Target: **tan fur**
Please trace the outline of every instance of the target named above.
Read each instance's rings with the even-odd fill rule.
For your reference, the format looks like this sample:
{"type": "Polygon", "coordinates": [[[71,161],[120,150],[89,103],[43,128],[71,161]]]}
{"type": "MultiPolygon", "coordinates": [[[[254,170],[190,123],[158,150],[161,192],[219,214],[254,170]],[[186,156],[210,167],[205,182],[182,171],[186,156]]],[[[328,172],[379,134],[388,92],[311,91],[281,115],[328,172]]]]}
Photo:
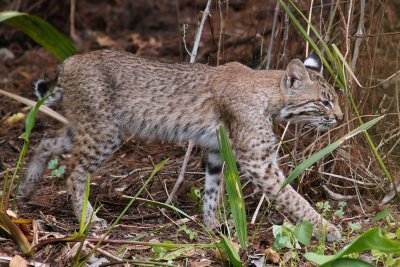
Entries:
{"type": "MultiPolygon", "coordinates": [[[[276,157],[275,136],[272,125],[274,120],[289,120],[309,123],[316,127],[327,128],[343,118],[336,93],[317,71],[307,69],[299,59],[291,61],[286,70],[256,71],[238,63],[230,63],[217,67],[202,65],[167,64],[140,58],[128,53],[103,50],[71,57],[62,66],[54,93],[54,100],[62,99],[65,114],[70,122],[64,134],[57,138],[43,140],[28,169],[26,180],[21,186],[21,195],[30,195],[41,176],[45,165],[52,155],[70,150],[73,156],[73,169],[68,181],[69,188],[76,217],[80,218],[85,185],[88,174],[93,174],[127,137],[134,135],[146,138],[173,141],[192,140],[211,151],[207,167],[204,205],[205,223],[210,227],[218,226],[217,211],[221,165],[218,152],[217,130],[220,125],[226,126],[235,154],[243,172],[270,197],[275,195],[285,178],[280,169],[276,157]]],[[[325,227],[328,232],[328,240],[340,239],[340,233],[335,227],[326,221],[292,187],[288,186],[277,197],[276,202],[283,210],[297,220],[309,220],[319,232],[325,227]]],[[[89,204],[87,216],[91,214],[93,209],[89,204]]]]}

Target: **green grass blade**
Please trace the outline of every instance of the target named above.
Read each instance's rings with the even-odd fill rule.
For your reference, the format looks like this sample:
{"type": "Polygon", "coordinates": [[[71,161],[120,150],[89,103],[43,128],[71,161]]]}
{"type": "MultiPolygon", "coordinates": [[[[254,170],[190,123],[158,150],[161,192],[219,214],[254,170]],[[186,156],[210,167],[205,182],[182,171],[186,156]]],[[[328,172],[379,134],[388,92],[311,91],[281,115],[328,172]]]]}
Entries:
{"type": "Polygon", "coordinates": [[[236,161],[233,154],[231,146],[228,140],[228,136],[226,131],[222,125],[219,130],[219,140],[220,152],[221,158],[224,163],[224,168],[223,173],[224,173],[226,189],[228,194],[229,201],[232,213],[233,220],[239,241],[241,247],[244,248],[246,247],[247,237],[247,223],[245,205],[243,197],[242,188],[240,181],[239,174],[236,164],[236,161]]]}
{"type": "Polygon", "coordinates": [[[229,261],[233,266],[238,267],[243,267],[243,263],[242,263],[238,254],[235,248],[230,239],[226,236],[222,234],[221,233],[222,241],[221,239],[221,244],[228,257],[229,261]]]}
{"type": "Polygon", "coordinates": [[[376,118],[375,118],[364,124],[360,126],[343,136],[339,139],[330,145],[319,151],[311,156],[306,160],[296,167],[289,175],[285,180],[281,187],[279,191],[280,191],[286,186],[299,176],[302,172],[308,168],[313,164],[327,155],[339,147],[343,142],[352,137],[368,129],[374,125],[385,116],[381,116],[376,118]]]}
{"type": "MultiPolygon", "coordinates": [[[[174,206],[164,203],[147,199],[145,199],[137,197],[136,200],[140,202],[141,202],[155,206],[162,208],[168,209],[174,212],[179,215],[187,218],[191,220],[192,221],[196,222],[191,216],[179,209],[174,206]]],[[[132,199],[135,197],[123,195],[122,198],[132,199]]]]}
{"type": "Polygon", "coordinates": [[[344,88],[344,83],[343,76],[340,72],[340,69],[338,69],[339,73],[335,73],[331,65],[334,61],[334,57],[328,45],[323,38],[313,26],[295,5],[290,1],[291,5],[296,9],[310,26],[310,27],[316,35],[319,40],[324,48],[325,51],[329,58],[330,62],[325,58],[322,52],[317,45],[307,33],[307,32],[295,16],[290,10],[283,0],[279,0],[280,5],[281,5],[290,18],[302,35],[303,37],[320,57],[323,62],[325,67],[334,78],[340,77],[335,81],[338,83],[339,87],[344,88]]]}
{"type": "Polygon", "coordinates": [[[0,212],[0,223],[5,226],[5,227],[10,233],[10,237],[21,250],[25,255],[31,255],[32,253],[32,248],[25,235],[24,234],[18,227],[9,217],[5,212],[0,212]]]}
{"type": "MultiPolygon", "coordinates": [[[[389,171],[384,163],[371,138],[368,133],[369,132],[364,132],[365,137],[369,145],[374,156],[378,162],[379,165],[387,178],[392,182],[394,187],[396,187],[396,186],[392,177],[389,171]]],[[[333,44],[332,46],[336,55],[344,65],[348,72],[354,77],[356,77],[355,76],[350,67],[339,50],[336,45],[333,44]]],[[[349,98],[356,115],[360,124],[364,123],[358,111],[356,104],[352,95],[348,90],[345,91],[349,93],[348,94],[349,98]]]]}
{"type": "Polygon", "coordinates": [[[379,228],[372,228],[368,230],[368,231],[361,235],[346,246],[335,255],[327,256],[314,253],[311,252],[304,255],[306,259],[324,267],[337,266],[336,261],[351,253],[361,253],[368,250],[372,249],[387,253],[400,253],[400,242],[389,239],[383,236],[379,228]]]}
{"type": "Polygon", "coordinates": [[[5,11],[0,13],[0,22],[4,22],[13,26],[17,28],[22,31],[29,36],[36,42],[42,46],[57,58],[61,62],[70,56],[76,53],[76,49],[70,39],[63,34],[59,32],[56,28],[49,23],[39,17],[20,12],[12,11],[5,11]]]}

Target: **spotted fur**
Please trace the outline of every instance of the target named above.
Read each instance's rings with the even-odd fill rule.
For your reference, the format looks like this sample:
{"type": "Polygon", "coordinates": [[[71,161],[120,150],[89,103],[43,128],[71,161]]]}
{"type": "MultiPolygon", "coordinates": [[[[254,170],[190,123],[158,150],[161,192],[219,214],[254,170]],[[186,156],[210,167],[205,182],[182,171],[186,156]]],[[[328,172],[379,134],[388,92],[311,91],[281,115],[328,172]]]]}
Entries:
{"type": "MultiPolygon", "coordinates": [[[[217,210],[220,191],[220,176],[222,165],[218,151],[217,128],[223,124],[228,131],[231,143],[242,171],[269,197],[274,196],[278,191],[285,178],[277,163],[273,121],[286,120],[305,123],[323,129],[336,124],[343,117],[335,91],[321,76],[322,66],[320,60],[308,59],[306,66],[297,59],[291,61],[286,70],[256,71],[238,63],[230,63],[217,67],[198,64],[191,65],[162,63],[137,57],[129,53],[102,50],[69,58],[63,63],[54,92],[47,103],[55,103],[60,100],[69,122],[63,134],[52,139],[44,139],[39,146],[29,166],[25,180],[20,187],[20,194],[27,197],[33,193],[48,161],[53,155],[65,152],[72,153],[72,171],[68,179],[68,191],[71,196],[75,217],[80,218],[82,210],[84,190],[88,174],[94,174],[127,137],[134,135],[150,139],[166,140],[171,142],[193,140],[210,151],[205,176],[204,221],[207,226],[213,228],[218,226],[217,210]]],[[[328,241],[340,238],[339,231],[312,208],[310,204],[288,185],[277,197],[276,204],[296,220],[310,220],[318,231],[325,227],[328,232],[328,241]]],[[[40,96],[46,95],[45,88],[38,82],[40,96]]],[[[90,216],[94,208],[89,204],[86,215],[90,216]]],[[[96,217],[96,222],[105,222],[96,217]]]]}

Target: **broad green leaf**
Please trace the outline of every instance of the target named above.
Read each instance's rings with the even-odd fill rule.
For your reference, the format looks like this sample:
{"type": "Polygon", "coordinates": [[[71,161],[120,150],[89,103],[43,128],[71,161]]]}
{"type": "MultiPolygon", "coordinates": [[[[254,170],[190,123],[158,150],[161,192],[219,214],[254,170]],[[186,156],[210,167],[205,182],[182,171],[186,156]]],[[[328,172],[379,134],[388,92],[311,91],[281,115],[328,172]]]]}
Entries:
{"type": "Polygon", "coordinates": [[[242,188],[240,181],[239,174],[234,156],[232,150],[231,146],[229,142],[227,132],[222,125],[219,130],[219,140],[220,152],[221,158],[224,163],[224,173],[226,188],[232,213],[233,220],[239,241],[241,247],[244,248],[246,247],[247,237],[247,223],[245,205],[243,197],[242,188]]]}
{"type": "Polygon", "coordinates": [[[373,218],[374,221],[378,221],[383,219],[387,216],[392,212],[392,209],[390,208],[386,209],[384,211],[380,212],[374,217],[373,218]]]}
{"type": "Polygon", "coordinates": [[[380,228],[372,228],[368,230],[368,231],[361,235],[346,246],[335,255],[328,256],[316,254],[311,252],[304,255],[306,259],[324,267],[336,266],[336,260],[342,258],[347,255],[353,253],[361,253],[365,251],[373,249],[387,253],[400,253],[400,242],[388,239],[382,235],[380,228]]]}
{"type": "Polygon", "coordinates": [[[296,226],[294,230],[294,234],[298,241],[304,245],[309,245],[312,236],[313,230],[313,225],[308,221],[303,221],[303,222],[297,225],[296,226]]]}
{"type": "Polygon", "coordinates": [[[53,26],[49,23],[42,19],[36,16],[14,11],[5,11],[0,13],[0,22],[4,22],[13,26],[17,28],[22,31],[29,36],[36,42],[42,46],[57,58],[61,62],[76,52],[75,48],[73,44],[68,37],[61,33],[53,26]]]}
{"type": "Polygon", "coordinates": [[[374,265],[358,259],[348,258],[342,258],[334,261],[333,266],[336,267],[374,267],[374,265]]]}
{"type": "Polygon", "coordinates": [[[232,265],[236,267],[243,267],[243,263],[242,263],[238,254],[234,246],[231,241],[228,237],[221,233],[220,234],[222,238],[221,242],[222,246],[222,247],[227,254],[229,260],[232,265]]]}
{"type": "Polygon", "coordinates": [[[305,170],[313,164],[327,155],[339,147],[343,142],[352,137],[368,129],[374,125],[385,116],[381,116],[376,118],[375,118],[360,126],[340,138],[335,142],[321,150],[311,156],[306,160],[300,164],[291,172],[282,185],[279,191],[281,191],[285,186],[289,184],[301,174],[305,170]]]}

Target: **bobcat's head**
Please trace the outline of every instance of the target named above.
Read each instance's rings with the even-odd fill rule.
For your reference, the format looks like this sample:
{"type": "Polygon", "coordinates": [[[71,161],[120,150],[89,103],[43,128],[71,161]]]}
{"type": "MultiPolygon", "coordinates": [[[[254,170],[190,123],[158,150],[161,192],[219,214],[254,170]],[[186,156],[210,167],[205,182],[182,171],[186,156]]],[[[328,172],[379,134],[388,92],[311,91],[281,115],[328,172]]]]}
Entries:
{"type": "Polygon", "coordinates": [[[335,125],[339,121],[343,119],[343,115],[338,102],[338,96],[335,90],[322,76],[322,62],[319,56],[315,54],[311,54],[303,63],[297,59],[292,60],[288,65],[284,76],[281,81],[281,88],[284,98],[284,106],[280,111],[278,116],[280,120],[284,120],[296,122],[304,122],[308,125],[322,129],[326,129],[331,126],[335,125]]]}

